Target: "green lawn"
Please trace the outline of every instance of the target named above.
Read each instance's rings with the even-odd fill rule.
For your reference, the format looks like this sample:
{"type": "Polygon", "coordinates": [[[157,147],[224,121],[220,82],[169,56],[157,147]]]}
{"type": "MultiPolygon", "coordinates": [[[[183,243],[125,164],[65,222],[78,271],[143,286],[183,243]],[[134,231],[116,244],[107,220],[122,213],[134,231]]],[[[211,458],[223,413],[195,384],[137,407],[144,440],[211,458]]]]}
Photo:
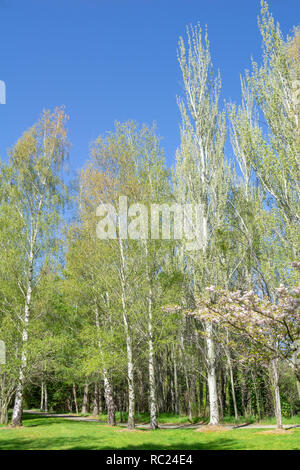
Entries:
{"type": "MultiPolygon", "coordinates": [[[[189,422],[188,416],[184,415],[175,415],[171,413],[159,413],[159,424],[188,424],[189,422]]],[[[145,423],[149,423],[150,419],[149,413],[135,413],[135,419],[136,423],[140,423],[141,424],[145,423]]],[[[98,417],[101,421],[107,421],[107,414],[99,414],[98,417]]],[[[122,413],[123,422],[127,422],[128,417],[128,413],[122,413]]],[[[117,422],[120,422],[120,413],[116,411],[116,418],[117,422]]],[[[194,421],[203,421],[200,418],[194,421]]],[[[84,416],[91,416],[91,414],[87,414],[84,416]]]]}
{"type": "MultiPolygon", "coordinates": [[[[225,424],[240,424],[247,423],[272,424],[276,424],[276,417],[265,418],[262,420],[258,420],[256,416],[243,417],[239,417],[238,421],[235,420],[234,416],[227,416],[221,421],[225,424]]],[[[159,416],[159,424],[187,424],[190,422],[188,416],[184,415],[175,415],[171,413],[161,413],[159,416]]],[[[137,423],[149,423],[150,418],[148,413],[136,413],[135,418],[137,423]]],[[[283,424],[300,424],[300,415],[297,415],[289,418],[283,417],[282,420],[283,424]]],[[[201,422],[209,422],[208,416],[205,420],[202,416],[194,419],[194,423],[201,422]]],[[[98,416],[101,421],[107,421],[107,414],[101,414],[98,416]]],[[[127,422],[127,413],[123,413],[123,422],[127,422]]],[[[116,412],[116,419],[118,423],[120,420],[120,413],[116,412]]],[[[80,414],[80,416],[93,416],[90,414],[84,415],[80,414]]]]}
{"type": "Polygon", "coordinates": [[[191,429],[163,430],[150,431],[146,430],[139,430],[131,432],[119,427],[113,428],[101,423],[68,421],[57,418],[45,418],[27,414],[24,418],[24,424],[22,428],[15,429],[0,427],[0,450],[20,449],[31,450],[44,449],[87,449],[96,450],[104,449],[108,450],[117,449],[137,450],[141,449],[158,450],[181,450],[204,449],[208,450],[227,449],[240,449],[244,450],[259,449],[279,449],[300,450],[300,429],[293,430],[291,434],[281,435],[266,435],[258,434],[261,430],[236,430],[206,433],[198,432],[191,429]]]}

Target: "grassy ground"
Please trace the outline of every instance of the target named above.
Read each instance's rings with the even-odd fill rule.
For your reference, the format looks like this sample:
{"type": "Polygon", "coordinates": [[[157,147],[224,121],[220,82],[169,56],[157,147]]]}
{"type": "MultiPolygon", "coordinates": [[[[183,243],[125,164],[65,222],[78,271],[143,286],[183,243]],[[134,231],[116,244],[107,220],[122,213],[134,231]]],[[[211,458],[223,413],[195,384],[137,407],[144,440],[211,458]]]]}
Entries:
{"type": "MultiPolygon", "coordinates": [[[[241,417],[237,420],[232,416],[226,416],[222,422],[228,424],[240,424],[247,423],[272,424],[276,424],[276,420],[275,417],[266,418],[262,420],[258,420],[255,416],[246,417],[241,417]]],[[[159,417],[159,424],[184,424],[189,423],[188,416],[184,415],[176,415],[169,413],[161,413],[159,417]]],[[[136,413],[136,423],[149,423],[149,413],[136,413]]],[[[283,424],[300,424],[300,415],[289,418],[282,417],[283,424]]],[[[199,418],[195,418],[193,422],[198,423],[208,422],[208,418],[205,419],[200,417],[199,418]]],[[[98,418],[102,421],[107,421],[107,414],[100,414],[98,418]]],[[[123,422],[127,422],[127,413],[123,413],[123,422]]],[[[120,422],[120,413],[117,411],[116,416],[117,422],[120,422]]],[[[92,416],[88,414],[84,416],[92,416]]]]}
{"type": "MultiPolygon", "coordinates": [[[[159,418],[159,424],[184,424],[189,423],[188,417],[184,415],[176,415],[169,413],[160,413],[159,418]]],[[[150,418],[149,413],[136,413],[135,418],[137,423],[143,424],[145,423],[149,423],[150,418]]],[[[101,421],[107,421],[107,414],[101,414],[98,416],[101,421]]],[[[122,413],[123,422],[127,422],[128,417],[127,413],[122,413]]],[[[120,412],[116,412],[116,418],[117,422],[121,422],[120,412]]],[[[195,422],[202,421],[200,418],[195,420],[195,422]]]]}
{"type": "Polygon", "coordinates": [[[261,434],[261,430],[237,430],[203,433],[191,429],[161,430],[152,431],[144,430],[129,431],[119,427],[113,428],[101,423],[69,421],[57,418],[47,418],[31,415],[25,415],[23,428],[12,429],[5,427],[0,427],[0,450],[22,449],[26,450],[51,449],[73,449],[110,450],[114,449],[131,450],[147,449],[152,450],[198,450],[239,449],[246,450],[263,449],[300,450],[300,429],[294,429],[289,433],[276,435],[270,434],[261,434]]]}

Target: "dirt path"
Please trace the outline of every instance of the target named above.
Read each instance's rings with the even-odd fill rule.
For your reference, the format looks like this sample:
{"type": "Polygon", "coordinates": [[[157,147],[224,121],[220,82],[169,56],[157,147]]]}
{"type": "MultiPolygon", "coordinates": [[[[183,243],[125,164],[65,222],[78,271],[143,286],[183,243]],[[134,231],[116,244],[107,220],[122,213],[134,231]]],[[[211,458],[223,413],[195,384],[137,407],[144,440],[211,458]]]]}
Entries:
{"type": "MultiPolygon", "coordinates": [[[[24,410],[24,413],[32,414],[34,415],[53,418],[62,418],[67,420],[89,422],[106,423],[106,421],[102,421],[98,419],[94,418],[74,415],[39,412],[30,410],[24,410]]],[[[276,425],[252,424],[243,424],[241,425],[224,425],[224,430],[239,429],[276,429],[276,425]]],[[[158,429],[197,429],[204,428],[208,425],[204,424],[160,424],[158,429]]],[[[300,425],[294,424],[290,424],[288,425],[283,425],[283,429],[290,429],[300,427],[300,425]]],[[[137,424],[136,427],[142,429],[150,429],[149,424],[137,424]]],[[[118,423],[118,426],[127,427],[126,423],[118,423]]]]}

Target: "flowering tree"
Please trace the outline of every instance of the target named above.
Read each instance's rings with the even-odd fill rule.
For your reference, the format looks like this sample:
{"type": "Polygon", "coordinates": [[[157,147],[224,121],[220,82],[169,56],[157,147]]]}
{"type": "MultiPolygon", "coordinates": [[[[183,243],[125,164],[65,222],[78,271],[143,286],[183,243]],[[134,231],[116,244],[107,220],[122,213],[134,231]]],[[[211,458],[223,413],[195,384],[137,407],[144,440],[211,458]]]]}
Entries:
{"type": "MultiPolygon", "coordinates": [[[[297,380],[298,392],[300,391],[300,362],[298,357],[299,351],[300,327],[300,286],[289,289],[282,284],[276,290],[276,298],[274,302],[260,297],[252,291],[243,292],[239,290],[234,292],[219,290],[213,286],[206,288],[207,294],[196,301],[196,309],[187,313],[189,314],[234,330],[250,340],[251,348],[250,354],[254,354],[270,364],[274,388],[276,409],[277,427],[282,427],[277,365],[279,359],[283,360],[294,371],[297,380]]],[[[299,272],[300,263],[294,261],[293,265],[299,272]]]]}

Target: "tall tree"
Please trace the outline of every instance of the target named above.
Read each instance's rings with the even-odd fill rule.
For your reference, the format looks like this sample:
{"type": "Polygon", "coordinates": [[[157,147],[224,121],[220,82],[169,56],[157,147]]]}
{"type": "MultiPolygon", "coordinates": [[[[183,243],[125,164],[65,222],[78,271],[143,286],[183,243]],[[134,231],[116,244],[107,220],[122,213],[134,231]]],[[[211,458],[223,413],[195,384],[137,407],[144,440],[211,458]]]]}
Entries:
{"type": "Polygon", "coordinates": [[[26,132],[22,136],[10,153],[9,165],[11,169],[10,184],[7,189],[9,193],[8,198],[10,205],[15,209],[15,216],[20,220],[21,228],[18,234],[18,242],[23,251],[23,273],[18,282],[18,286],[24,298],[24,309],[21,317],[22,329],[22,337],[20,350],[21,361],[12,419],[12,426],[19,426],[22,422],[22,402],[27,356],[28,331],[34,290],[39,280],[39,271],[44,259],[50,256],[57,239],[56,228],[61,207],[64,203],[65,193],[61,172],[66,155],[66,131],[65,127],[66,115],[62,109],[57,109],[54,113],[44,112],[38,123],[26,132]]]}
{"type": "MultiPolygon", "coordinates": [[[[182,37],[179,42],[179,61],[182,73],[185,93],[185,99],[178,99],[182,120],[181,131],[181,144],[178,150],[175,174],[176,183],[175,196],[179,203],[188,203],[200,208],[199,225],[193,227],[194,233],[197,237],[195,251],[186,251],[187,245],[183,245],[184,253],[181,265],[186,265],[186,273],[190,278],[190,288],[194,298],[201,292],[210,281],[222,280],[222,265],[223,261],[216,242],[216,236],[225,224],[225,210],[228,188],[224,155],[224,147],[226,131],[225,124],[225,115],[219,109],[219,100],[221,85],[221,81],[219,73],[214,79],[208,39],[206,33],[203,42],[201,29],[199,25],[187,28],[187,50],[182,37]]],[[[210,322],[204,322],[204,326],[206,342],[206,361],[210,408],[210,423],[216,425],[219,421],[219,413],[217,387],[216,362],[216,355],[213,326],[210,322]]]]}

